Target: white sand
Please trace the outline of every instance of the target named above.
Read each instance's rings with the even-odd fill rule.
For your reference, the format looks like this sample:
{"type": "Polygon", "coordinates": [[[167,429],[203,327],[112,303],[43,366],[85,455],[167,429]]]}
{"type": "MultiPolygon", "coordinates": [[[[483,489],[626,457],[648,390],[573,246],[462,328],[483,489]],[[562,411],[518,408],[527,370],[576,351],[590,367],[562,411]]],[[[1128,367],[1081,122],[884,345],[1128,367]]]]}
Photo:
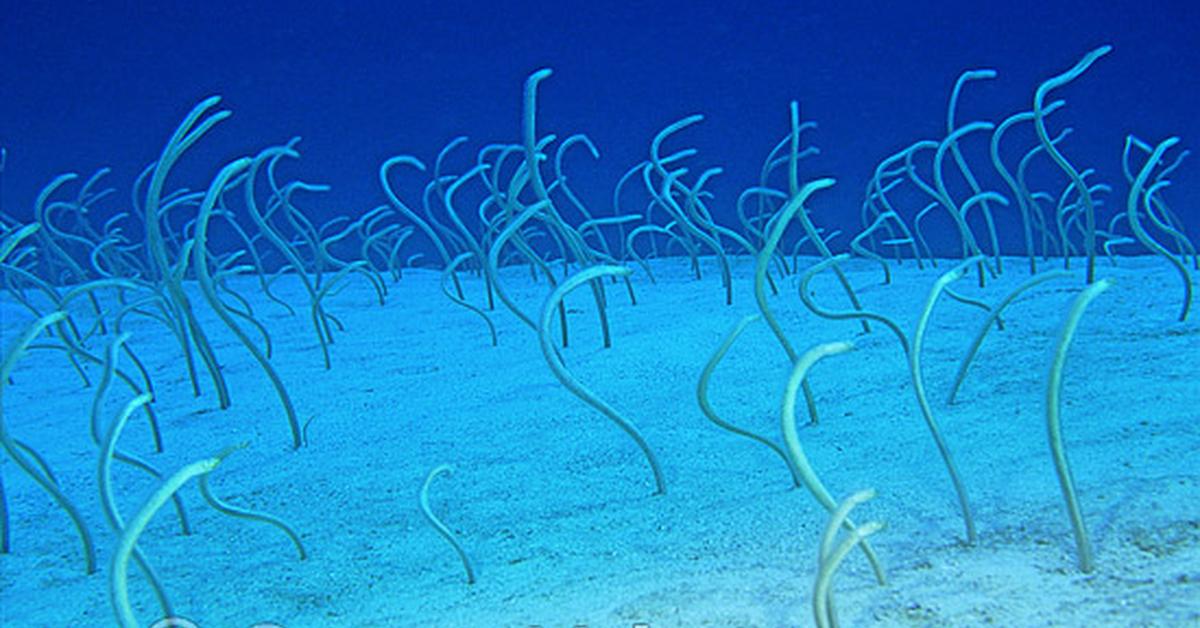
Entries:
{"type": "MultiPolygon", "coordinates": [[[[408,271],[382,308],[359,279],[326,304],[347,326],[332,348],[333,369],[326,372],[298,284],[281,280],[278,293],[298,309],[294,317],[261,296],[253,281],[236,284],[271,331],[279,370],[309,431],[310,446],[294,452],[282,411],[262,371],[200,301],[196,303],[231,385],[233,408],[220,412],[207,379],[202,397],[193,399],[174,339],[155,321],[135,319],[131,344],[152,371],[167,452],[153,455],[144,419],[135,417],[121,444],[168,472],[245,439],[252,443],[213,473],[215,489],[230,501],[285,517],[299,530],[312,555],[302,563],[279,530],[218,515],[203,504],[193,484],[184,489],[196,533],[184,538],[170,510],[160,513],[140,542],[181,614],[202,626],[236,627],[269,620],[289,627],[330,625],[423,626],[812,626],[810,603],[816,548],[827,515],[804,490],[791,490],[788,472],[776,454],[705,421],[694,398],[698,373],[729,327],[754,308],[748,260],[737,262],[734,306],[727,306],[711,259],[700,282],[689,277],[683,259],[656,262],[657,285],[636,272],[637,306],[620,289],[610,291],[613,348],[604,351],[587,289],[571,294],[569,368],[640,427],[664,466],[669,494],[655,497],[648,467],[629,437],[554,381],[530,329],[505,310],[494,312],[501,345],[490,348],[483,322],[441,296],[434,271],[408,271]],[[469,587],[454,552],[419,516],[416,493],[429,470],[444,462],[457,469],[433,483],[430,501],[472,555],[479,581],[469,587]]],[[[864,336],[856,323],[820,321],[800,304],[792,277],[771,301],[798,351],[831,340],[855,340],[859,350],[818,363],[811,377],[823,422],[800,430],[811,463],[837,498],[873,486],[880,495],[854,512],[855,520],[887,523],[872,540],[892,582],[877,586],[860,552],[851,553],[835,581],[836,602],[844,626],[1200,626],[1200,310],[1186,324],[1175,323],[1182,291],[1174,270],[1156,258],[1103,261],[1099,275],[1118,281],[1086,313],[1068,359],[1064,389],[1063,428],[1098,568],[1082,575],[1047,443],[1043,395],[1052,346],[1082,277],[1045,283],[1009,308],[1006,331],[990,334],[954,406],[945,405],[945,393],[982,313],[945,298],[938,304],[923,355],[930,399],[968,488],[981,536],[976,547],[963,546],[964,528],[949,480],[918,411],[899,343],[881,326],[864,336]]],[[[37,350],[22,362],[4,396],[4,418],[10,431],[46,456],[65,491],[82,509],[97,540],[100,571],[85,577],[78,539],[64,514],[7,458],[0,462],[12,518],[13,553],[0,557],[0,623],[9,626],[86,626],[112,623],[107,581],[115,537],[103,521],[96,493],[96,450],[86,431],[92,398],[61,354],[37,350]]],[[[711,401],[725,419],[779,439],[779,397],[790,366],[765,324],[755,323],[735,346],[712,380],[711,401]]],[[[909,331],[939,269],[918,272],[910,261],[886,287],[876,267],[854,260],[849,274],[867,308],[893,316],[909,331]]],[[[130,517],[152,489],[148,477],[120,464],[114,471],[121,510],[130,517]]],[[[505,286],[535,316],[548,289],[515,267],[504,272],[505,286]]],[[[955,288],[993,303],[1027,276],[1021,261],[1009,259],[1004,277],[981,292],[968,277],[955,288]]],[[[159,615],[144,579],[133,570],[130,582],[139,618],[148,625],[159,615]]],[[[31,318],[5,296],[2,329],[6,346],[31,318]]],[[[813,285],[818,301],[840,309],[847,302],[831,278],[825,275],[813,285]]],[[[116,383],[105,406],[106,421],[133,395],[116,383]]],[[[479,304],[482,285],[468,278],[467,293],[479,304]]],[[[100,353],[109,339],[95,338],[89,348],[100,353]]]]}

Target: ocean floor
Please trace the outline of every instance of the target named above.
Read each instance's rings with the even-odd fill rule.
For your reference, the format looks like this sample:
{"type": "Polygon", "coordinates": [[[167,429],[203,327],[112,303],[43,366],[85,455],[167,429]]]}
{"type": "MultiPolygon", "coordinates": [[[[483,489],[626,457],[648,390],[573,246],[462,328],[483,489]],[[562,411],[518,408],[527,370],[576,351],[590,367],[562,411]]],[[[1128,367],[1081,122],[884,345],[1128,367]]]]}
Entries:
{"type": "MultiPolygon", "coordinates": [[[[297,313],[264,298],[252,277],[233,282],[269,330],[278,370],[306,427],[307,445],[294,451],[284,413],[263,371],[199,298],[195,305],[229,381],[233,407],[221,412],[207,378],[194,398],[177,343],[161,324],[146,318],[129,320],[130,343],[152,376],[166,451],[156,455],[144,416],[135,414],[120,444],[167,473],[246,440],[210,477],[215,492],[233,504],[278,515],[296,527],[310,555],[303,561],[279,529],[221,515],[204,504],[193,481],[182,492],[194,530],[185,537],[171,508],[159,512],[139,544],[164,584],[177,613],[200,626],[503,626],[810,626],[818,546],[828,516],[769,448],[714,426],[699,410],[695,391],[702,367],[739,318],[755,311],[751,260],[735,260],[733,306],[727,306],[714,261],[706,258],[701,280],[691,276],[686,258],[653,261],[657,284],[635,269],[636,306],[619,283],[607,291],[613,348],[603,349],[594,302],[586,287],[567,296],[570,343],[561,356],[577,378],[639,427],[663,466],[668,493],[656,496],[649,466],[631,438],[554,379],[532,330],[505,309],[493,312],[500,345],[492,348],[484,321],[443,296],[435,270],[407,270],[381,307],[367,282],[355,279],[325,304],[346,328],[336,333],[328,372],[296,278],[280,279],[275,290],[297,313]],[[422,519],[417,495],[428,473],[442,463],[455,469],[431,482],[430,507],[456,533],[473,562],[478,581],[469,585],[455,551],[422,519]]],[[[768,300],[797,351],[838,339],[853,341],[858,349],[820,361],[809,378],[822,419],[812,426],[800,404],[800,438],[815,470],[838,500],[869,486],[879,495],[854,509],[855,522],[880,521],[886,527],[870,539],[887,571],[888,585],[877,585],[861,552],[850,553],[834,580],[836,608],[844,626],[1200,626],[1200,310],[1176,323],[1183,291],[1175,270],[1159,258],[1100,259],[1098,275],[1116,281],[1088,307],[1070,349],[1063,384],[1063,432],[1096,562],[1094,573],[1083,575],[1047,440],[1045,386],[1058,331],[1083,282],[1080,259],[1070,277],[1042,283],[1006,309],[1004,330],[989,333],[953,406],[945,401],[957,367],[986,313],[944,297],[937,303],[921,357],[929,400],[964,480],[979,530],[979,542],[968,547],[956,494],[920,413],[900,343],[883,326],[818,319],[801,304],[794,275],[768,300]]],[[[33,350],[22,360],[3,396],[3,419],[10,433],[43,454],[64,492],[78,504],[98,544],[99,572],[86,576],[79,541],[66,515],[7,458],[0,458],[12,525],[12,553],[0,556],[0,624],[7,626],[99,626],[113,623],[107,580],[116,539],[101,513],[96,478],[98,453],[87,428],[94,395],[59,351],[33,350]]],[[[781,397],[791,364],[767,325],[753,322],[714,373],[709,397],[722,419],[780,440],[781,397]]],[[[892,316],[910,335],[930,288],[951,262],[919,271],[911,261],[897,268],[889,286],[874,262],[853,260],[844,267],[865,308],[892,316]]],[[[1002,277],[980,290],[973,274],[952,284],[963,295],[995,303],[1029,276],[1024,261],[1008,257],[1002,277]]],[[[500,280],[535,320],[549,288],[522,267],[508,267],[500,280]]],[[[120,464],[114,468],[117,501],[127,520],[153,490],[150,477],[120,464]]],[[[133,569],[129,581],[139,620],[148,626],[162,615],[141,573],[133,569]]],[[[5,347],[32,318],[6,294],[1,304],[5,347]]],[[[833,275],[823,274],[811,286],[814,299],[832,309],[849,307],[833,275]]],[[[118,382],[110,390],[102,415],[110,422],[134,394],[118,382]]],[[[480,279],[463,276],[470,301],[484,303],[480,279]]],[[[101,355],[111,337],[94,337],[87,347],[101,355]]]]}

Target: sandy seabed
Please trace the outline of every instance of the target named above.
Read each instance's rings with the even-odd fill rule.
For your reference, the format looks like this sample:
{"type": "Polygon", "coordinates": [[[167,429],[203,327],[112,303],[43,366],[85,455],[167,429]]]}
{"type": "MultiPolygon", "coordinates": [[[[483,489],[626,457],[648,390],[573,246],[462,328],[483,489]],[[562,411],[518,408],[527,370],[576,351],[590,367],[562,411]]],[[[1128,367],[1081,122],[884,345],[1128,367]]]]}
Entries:
{"type": "MultiPolygon", "coordinates": [[[[120,444],[168,473],[244,440],[250,443],[212,473],[213,490],[231,503],[284,517],[298,530],[310,554],[305,562],[277,529],[220,515],[203,504],[192,482],[182,492],[195,530],[184,537],[172,510],[160,511],[140,542],[180,615],[205,628],[272,622],[285,626],[812,626],[811,593],[826,512],[803,489],[795,489],[781,459],[766,447],[718,428],[703,417],[696,400],[697,377],[713,351],[741,316],[755,311],[749,259],[734,262],[734,305],[728,306],[711,258],[697,281],[682,258],[654,261],[657,284],[635,271],[636,306],[619,284],[608,291],[613,348],[603,349],[594,303],[585,288],[567,297],[571,344],[561,355],[577,378],[639,426],[664,468],[668,494],[656,496],[647,462],[628,436],[554,380],[531,329],[506,310],[493,312],[500,344],[492,348],[483,321],[441,295],[437,271],[408,270],[381,307],[368,283],[355,280],[325,305],[346,326],[331,346],[333,369],[326,371],[298,281],[281,278],[275,292],[296,308],[295,316],[263,297],[250,277],[233,283],[270,331],[277,367],[307,428],[308,445],[293,451],[285,416],[261,368],[199,299],[196,307],[229,381],[233,406],[221,412],[206,378],[193,398],[178,344],[159,322],[131,319],[131,345],[151,372],[166,451],[155,455],[146,421],[135,415],[120,444]],[[454,530],[472,558],[479,581],[469,586],[455,553],[420,516],[417,493],[429,470],[445,462],[456,470],[431,484],[431,507],[454,530]]],[[[872,540],[890,581],[879,587],[860,552],[851,553],[834,579],[836,606],[844,626],[1200,626],[1200,311],[1180,324],[1181,279],[1161,258],[1102,259],[1097,274],[1117,282],[1089,306],[1070,350],[1063,386],[1063,431],[1098,566],[1083,575],[1047,442],[1046,379],[1059,328],[1083,281],[1081,271],[1036,287],[1006,310],[1005,329],[988,335],[953,406],[945,396],[984,312],[944,298],[937,304],[921,358],[932,406],[965,482],[980,534],[970,547],[950,480],[920,414],[900,344],[885,328],[818,319],[798,300],[794,275],[770,301],[795,348],[851,339],[858,350],[821,361],[809,375],[822,420],[799,430],[810,461],[836,498],[873,486],[879,496],[855,509],[854,519],[887,524],[872,540]]],[[[116,538],[101,515],[96,480],[97,448],[87,433],[93,395],[59,352],[33,351],[23,359],[2,399],[7,430],[44,455],[65,493],[78,504],[96,537],[100,570],[85,577],[79,541],[65,514],[8,459],[0,459],[11,516],[12,554],[0,556],[0,623],[6,626],[101,626],[114,622],[107,581],[116,538]]],[[[781,395],[791,366],[766,325],[758,321],[739,339],[712,378],[710,400],[723,419],[779,440],[781,395]]],[[[910,334],[932,283],[951,263],[921,271],[907,261],[886,286],[877,265],[856,259],[845,266],[865,308],[892,316],[910,334]]],[[[1002,277],[981,290],[972,275],[953,284],[963,294],[994,304],[1028,276],[1024,261],[1009,258],[1002,277]]],[[[154,488],[149,476],[116,466],[116,499],[128,519],[154,488]]],[[[501,279],[516,301],[535,317],[549,288],[514,266],[501,279]]],[[[149,626],[161,614],[141,574],[133,570],[130,584],[138,618],[149,626]]],[[[32,318],[7,296],[1,307],[6,347],[32,318]]],[[[813,298],[833,309],[846,308],[846,297],[830,275],[813,282],[813,298]]],[[[134,394],[118,383],[110,390],[103,414],[109,421],[134,394]]],[[[481,280],[464,277],[467,296],[482,304],[481,280]]],[[[110,338],[95,337],[88,348],[101,354],[110,338]]]]}

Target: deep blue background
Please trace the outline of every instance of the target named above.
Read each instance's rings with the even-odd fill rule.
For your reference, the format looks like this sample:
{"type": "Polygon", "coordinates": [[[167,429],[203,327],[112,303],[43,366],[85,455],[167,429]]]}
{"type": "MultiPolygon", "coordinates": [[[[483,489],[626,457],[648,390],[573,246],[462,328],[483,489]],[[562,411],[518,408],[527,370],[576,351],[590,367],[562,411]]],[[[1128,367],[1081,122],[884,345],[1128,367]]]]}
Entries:
{"type": "MultiPolygon", "coordinates": [[[[713,208],[727,212],[739,190],[754,183],[764,154],[788,131],[788,101],[800,100],[804,118],[821,124],[807,139],[821,147],[822,156],[805,164],[802,176],[834,175],[840,184],[814,205],[822,223],[855,230],[864,183],[879,159],[916,140],[944,136],[946,102],[955,77],[966,68],[995,68],[999,79],[970,85],[961,104],[959,122],[999,119],[1030,106],[1037,83],[1072,66],[1086,51],[1108,42],[1116,48],[1075,83],[1055,94],[1069,101],[1051,126],[1077,129],[1063,149],[1081,167],[1094,166],[1123,193],[1118,161],[1124,135],[1132,131],[1150,142],[1180,134],[1186,147],[1200,143],[1200,3],[1196,2],[687,2],[357,2],[340,5],[309,2],[113,2],[20,3],[6,0],[0,15],[0,144],[10,152],[3,180],[3,208],[19,217],[27,214],[38,189],[57,173],[111,166],[121,194],[110,206],[124,210],[129,181],[159,150],[181,116],[205,95],[220,94],[235,115],[192,152],[174,184],[201,188],[224,161],[301,134],[303,161],[291,174],[335,186],[331,195],[305,206],[329,215],[361,213],[384,200],[376,181],[378,163],[396,153],[412,153],[429,163],[442,145],[459,134],[471,137],[470,150],[456,154],[449,171],[463,172],[484,142],[519,140],[521,82],[535,68],[554,68],[541,93],[541,132],[588,133],[603,153],[598,163],[578,152],[568,166],[575,187],[599,214],[610,212],[611,185],[626,168],[643,157],[656,130],[690,113],[704,113],[708,119],[671,144],[701,148],[693,173],[713,164],[726,167],[713,208]]],[[[1196,234],[1200,212],[1186,202],[1200,195],[1199,163],[1191,162],[1176,175],[1170,199],[1196,234]]],[[[977,170],[988,170],[985,141],[965,145],[977,170]]],[[[1024,133],[1013,133],[1011,160],[1032,141],[1024,133]]],[[[1047,189],[1057,194],[1061,179],[1047,178],[1047,189]]],[[[1017,226],[1010,215],[1002,220],[1008,232],[1017,226]]]]}

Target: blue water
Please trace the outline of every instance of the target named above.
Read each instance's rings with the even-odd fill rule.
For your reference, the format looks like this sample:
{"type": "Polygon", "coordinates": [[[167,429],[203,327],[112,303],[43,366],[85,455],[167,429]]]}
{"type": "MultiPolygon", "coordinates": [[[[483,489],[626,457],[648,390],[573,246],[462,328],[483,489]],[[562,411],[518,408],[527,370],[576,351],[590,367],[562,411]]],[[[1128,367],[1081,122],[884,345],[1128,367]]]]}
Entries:
{"type": "MultiPolygon", "coordinates": [[[[602,153],[597,163],[581,152],[567,161],[572,182],[591,206],[609,210],[611,185],[629,166],[646,157],[650,140],[662,126],[698,112],[708,119],[673,142],[701,150],[692,171],[719,165],[726,171],[708,187],[718,196],[712,210],[728,222],[736,194],[755,181],[765,153],[788,132],[788,103],[798,99],[802,117],[821,126],[805,139],[823,152],[801,170],[804,177],[835,176],[840,184],[815,208],[827,228],[855,232],[864,185],[878,160],[917,140],[944,136],[947,97],[958,74],[966,69],[995,68],[998,78],[969,85],[957,121],[994,121],[1030,107],[1038,83],[1072,66],[1087,51],[1107,43],[1115,48],[1075,83],[1055,94],[1069,102],[1050,127],[1075,129],[1063,151],[1081,168],[1095,167],[1097,180],[1122,183],[1118,160],[1126,133],[1153,143],[1177,134],[1186,148],[1200,142],[1200,4],[1187,2],[818,2],[739,2],[592,3],[435,1],[328,3],[10,3],[0,16],[0,145],[9,151],[3,182],[3,208],[17,217],[28,211],[39,188],[58,173],[110,166],[119,189],[157,155],[170,131],[191,105],[214,93],[235,113],[180,166],[183,180],[213,175],[217,163],[302,135],[300,177],[334,186],[316,215],[358,212],[383,202],[375,169],[386,157],[407,152],[430,164],[439,149],[457,135],[471,138],[447,163],[449,172],[461,172],[474,163],[474,151],[488,142],[519,140],[521,84],[530,72],[546,66],[556,71],[541,90],[541,131],[588,134],[602,153]]],[[[1181,168],[1173,177],[1176,189],[1196,189],[1196,168],[1181,168]]],[[[1004,220],[1005,249],[1019,245],[1015,220],[1004,220]]],[[[1014,131],[1010,159],[1014,160],[1032,141],[1014,131]]],[[[965,148],[986,159],[984,139],[965,148]]]]}

